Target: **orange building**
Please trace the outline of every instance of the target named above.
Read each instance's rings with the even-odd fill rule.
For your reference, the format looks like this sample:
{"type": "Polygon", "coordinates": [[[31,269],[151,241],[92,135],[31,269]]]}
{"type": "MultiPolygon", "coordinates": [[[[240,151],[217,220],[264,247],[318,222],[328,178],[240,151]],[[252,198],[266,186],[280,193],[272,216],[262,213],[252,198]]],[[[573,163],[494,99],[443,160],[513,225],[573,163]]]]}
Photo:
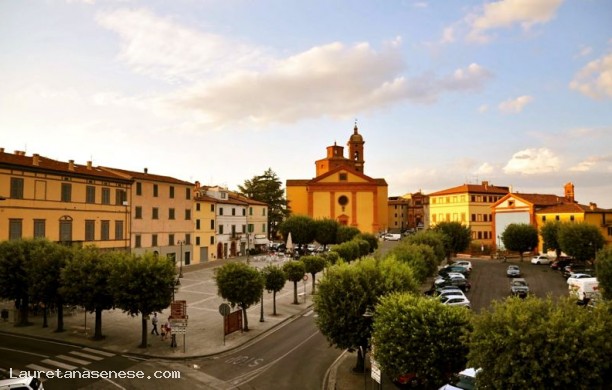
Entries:
{"type": "Polygon", "coordinates": [[[286,185],[287,198],[291,212],[296,215],[306,215],[316,219],[330,218],[336,220],[341,224],[356,227],[362,232],[377,233],[386,230],[388,221],[387,217],[388,185],[384,179],[375,179],[364,175],[364,141],[355,124],[354,131],[348,142],[349,158],[344,157],[344,147],[335,144],[327,147],[327,156],[315,162],[316,166],[316,177],[312,179],[294,180],[287,180],[286,185]]]}

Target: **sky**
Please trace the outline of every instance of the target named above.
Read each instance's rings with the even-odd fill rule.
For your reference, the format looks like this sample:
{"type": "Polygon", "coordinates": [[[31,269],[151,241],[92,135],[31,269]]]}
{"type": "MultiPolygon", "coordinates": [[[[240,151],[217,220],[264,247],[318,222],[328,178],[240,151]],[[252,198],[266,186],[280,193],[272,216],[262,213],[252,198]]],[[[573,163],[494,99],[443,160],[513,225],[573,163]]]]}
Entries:
{"type": "Polygon", "coordinates": [[[563,195],[563,185],[573,182],[577,202],[612,209],[612,0],[390,0],[376,1],[354,0],[149,0],[0,0],[0,147],[79,164],[86,163],[165,175],[205,185],[221,185],[233,189],[271,168],[281,180],[315,178],[315,161],[325,157],[327,145],[346,145],[356,123],[365,141],[365,175],[387,180],[390,197],[421,191],[425,194],[457,186],[482,182],[511,187],[514,192],[563,195]]]}

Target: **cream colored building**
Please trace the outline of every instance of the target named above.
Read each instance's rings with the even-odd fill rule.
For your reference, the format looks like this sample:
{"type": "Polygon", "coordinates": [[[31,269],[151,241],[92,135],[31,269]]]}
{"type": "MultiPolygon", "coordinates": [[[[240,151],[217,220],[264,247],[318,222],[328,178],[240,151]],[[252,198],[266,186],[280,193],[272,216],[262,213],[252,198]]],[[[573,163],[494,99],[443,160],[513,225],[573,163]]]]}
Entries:
{"type": "Polygon", "coordinates": [[[194,263],[200,263],[217,260],[216,245],[216,215],[217,199],[211,197],[197,190],[198,184],[196,181],[196,189],[194,201],[194,218],[195,228],[194,233],[195,237],[194,244],[194,263]]]}
{"type": "Polygon", "coordinates": [[[27,238],[43,238],[69,245],[93,245],[105,249],[116,249],[130,251],[130,221],[131,213],[128,205],[131,199],[130,186],[133,180],[93,166],[91,160],[82,165],[70,160],[66,162],[54,160],[35,154],[28,156],[23,152],[7,153],[0,147],[0,240],[27,238]]]}

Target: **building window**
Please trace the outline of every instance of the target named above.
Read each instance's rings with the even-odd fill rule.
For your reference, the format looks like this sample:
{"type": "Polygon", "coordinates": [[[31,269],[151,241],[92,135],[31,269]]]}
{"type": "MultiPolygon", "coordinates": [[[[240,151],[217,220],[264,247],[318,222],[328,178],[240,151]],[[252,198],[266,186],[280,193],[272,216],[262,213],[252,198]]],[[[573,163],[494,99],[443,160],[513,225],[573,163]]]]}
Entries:
{"type": "Polygon", "coordinates": [[[187,233],[186,235],[185,233],[185,245],[191,245],[191,234],[187,233]]]}
{"type": "Polygon", "coordinates": [[[169,198],[173,199],[174,197],[174,186],[170,186],[169,189],[169,198]]]}
{"type": "Polygon", "coordinates": [[[191,198],[191,190],[190,188],[186,188],[185,190],[186,196],[185,200],[190,200],[191,198]]]}
{"type": "Polygon", "coordinates": [[[153,197],[158,197],[158,193],[159,189],[157,184],[154,184],[153,187],[153,197]]]}
{"type": "Polygon", "coordinates": [[[196,236],[196,243],[195,241],[196,246],[200,246],[201,245],[200,238],[199,236],[196,236]]]}
{"type": "Polygon", "coordinates": [[[254,231],[254,225],[252,224],[248,224],[248,233],[253,233],[254,231]]]}
{"type": "Polygon", "coordinates": [[[24,195],[24,179],[22,178],[11,178],[10,186],[10,197],[13,199],[23,199],[24,195]]]}
{"type": "Polygon", "coordinates": [[[223,227],[224,227],[223,225],[219,225],[219,234],[224,234],[224,230],[223,227]]]}
{"type": "Polygon", "coordinates": [[[140,196],[141,194],[142,196],[142,184],[141,182],[137,182],[136,185],[136,195],[140,196]]]}
{"type": "Polygon", "coordinates": [[[612,227],[608,227],[608,236],[612,236],[612,227]]]}
{"type": "Polygon", "coordinates": [[[476,214],[471,214],[471,222],[476,222],[476,214]]]}
{"type": "Polygon", "coordinates": [[[215,211],[215,205],[213,204],[211,204],[210,211],[213,212],[215,211]]]}
{"type": "Polygon", "coordinates": [[[215,243],[215,238],[216,237],[212,236],[210,238],[210,243],[211,245],[215,243]]]}
{"type": "Polygon", "coordinates": [[[91,204],[95,203],[95,186],[87,186],[86,189],[86,203],[90,203],[91,204]]]}
{"type": "Polygon", "coordinates": [[[342,195],[338,198],[338,203],[343,207],[347,205],[349,202],[348,196],[342,195]]]}
{"type": "Polygon", "coordinates": [[[515,205],[515,201],[513,200],[508,200],[508,207],[514,207],[515,205]]]}
{"type": "Polygon", "coordinates": [[[152,234],[152,237],[151,246],[154,247],[158,246],[158,235],[156,234],[152,234]]]}
{"type": "Polygon", "coordinates": [[[140,206],[136,206],[135,209],[135,219],[142,219],[142,207],[140,206]]]}
{"type": "Polygon", "coordinates": [[[243,208],[242,211],[242,215],[245,216],[246,216],[246,209],[243,208]]]}
{"type": "Polygon", "coordinates": [[[34,235],[33,233],[34,238],[44,238],[46,233],[45,229],[46,225],[46,221],[43,219],[34,219],[34,235]]]}
{"type": "Polygon", "coordinates": [[[175,218],[175,210],[174,208],[170,208],[169,211],[169,218],[170,220],[174,220],[175,218]]]}
{"type": "Polygon", "coordinates": [[[85,223],[85,240],[88,241],[94,241],[95,239],[95,220],[86,220],[85,223]]]}
{"type": "Polygon", "coordinates": [[[126,191],[122,189],[116,189],[115,194],[115,205],[124,205],[124,201],[125,203],[127,200],[126,195],[126,191]]]}
{"type": "Polygon", "coordinates": [[[570,221],[573,222],[574,222],[574,215],[571,215],[570,217],[570,221]]]}
{"type": "Polygon", "coordinates": [[[246,225],[242,225],[242,232],[243,234],[246,233],[246,225]]]}
{"type": "Polygon", "coordinates": [[[198,203],[200,202],[196,203],[196,211],[200,211],[200,203],[198,203]]]}
{"type": "Polygon", "coordinates": [[[266,208],[263,208],[262,211],[262,215],[265,216],[266,216],[266,208]]]}
{"type": "Polygon", "coordinates": [[[22,219],[9,219],[9,240],[14,240],[21,239],[22,237],[22,219]]]}
{"type": "Polygon", "coordinates": [[[249,207],[249,215],[252,216],[253,214],[253,207],[249,207]]]}
{"type": "Polygon", "coordinates": [[[556,221],[559,221],[560,220],[560,216],[558,215],[556,215],[555,218],[556,221]]]}
{"type": "Polygon", "coordinates": [[[189,209],[185,209],[185,220],[191,220],[191,210],[189,209]]]}
{"type": "Polygon", "coordinates": [[[60,241],[63,242],[71,242],[72,240],[72,220],[70,217],[66,216],[60,219],[60,241]]]}
{"type": "Polygon", "coordinates": [[[235,216],[236,215],[235,210],[235,208],[232,208],[232,216],[235,216]]]}
{"type": "Polygon", "coordinates": [[[169,241],[168,245],[170,246],[174,246],[175,244],[175,235],[173,234],[169,234],[169,241]]]}
{"type": "Polygon", "coordinates": [[[62,183],[61,188],[61,201],[64,202],[71,202],[71,184],[69,183],[62,183]]]}
{"type": "Polygon", "coordinates": [[[546,222],[546,216],[542,216],[542,221],[545,222],[546,222]]]}
{"type": "Polygon", "coordinates": [[[101,240],[106,241],[110,239],[110,221],[108,220],[102,220],[101,223],[101,240]]]}
{"type": "Polygon", "coordinates": [[[110,188],[104,187],[102,189],[102,204],[107,204],[105,205],[111,204],[110,195],[110,188]]]}
{"type": "Polygon", "coordinates": [[[223,207],[220,207],[219,210],[219,215],[221,215],[222,217],[223,213],[223,207]]]}
{"type": "Polygon", "coordinates": [[[123,239],[123,221],[117,220],[115,222],[115,240],[119,240],[123,239]]]}
{"type": "Polygon", "coordinates": [[[215,229],[215,222],[216,221],[212,220],[210,222],[210,229],[213,230],[215,229]]]}
{"type": "Polygon", "coordinates": [[[231,236],[234,237],[235,237],[236,233],[236,225],[231,225],[231,236]]]}
{"type": "Polygon", "coordinates": [[[262,225],[262,232],[263,232],[265,233],[267,228],[265,223],[263,224],[262,225]]]}
{"type": "Polygon", "coordinates": [[[347,173],[339,173],[339,181],[347,181],[347,173]]]}
{"type": "Polygon", "coordinates": [[[159,209],[156,207],[155,206],[152,210],[152,219],[156,219],[155,220],[159,219],[159,209]]]}
{"type": "Polygon", "coordinates": [[[136,236],[135,234],[135,246],[136,248],[140,248],[142,246],[142,242],[141,235],[137,234],[136,236]]]}
{"type": "Polygon", "coordinates": [[[196,219],[196,230],[200,230],[200,219],[196,219]]]}

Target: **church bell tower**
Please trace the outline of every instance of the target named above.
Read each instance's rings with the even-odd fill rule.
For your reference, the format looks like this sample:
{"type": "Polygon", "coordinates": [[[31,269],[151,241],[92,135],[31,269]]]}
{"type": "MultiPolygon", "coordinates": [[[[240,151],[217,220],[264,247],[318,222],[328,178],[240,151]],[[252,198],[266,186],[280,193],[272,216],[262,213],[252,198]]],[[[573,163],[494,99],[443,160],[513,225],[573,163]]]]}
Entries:
{"type": "Polygon", "coordinates": [[[348,159],[352,160],[355,170],[361,173],[364,173],[364,146],[365,142],[362,136],[358,132],[357,124],[355,121],[354,131],[349,140],[347,145],[349,150],[349,154],[348,159]]]}

